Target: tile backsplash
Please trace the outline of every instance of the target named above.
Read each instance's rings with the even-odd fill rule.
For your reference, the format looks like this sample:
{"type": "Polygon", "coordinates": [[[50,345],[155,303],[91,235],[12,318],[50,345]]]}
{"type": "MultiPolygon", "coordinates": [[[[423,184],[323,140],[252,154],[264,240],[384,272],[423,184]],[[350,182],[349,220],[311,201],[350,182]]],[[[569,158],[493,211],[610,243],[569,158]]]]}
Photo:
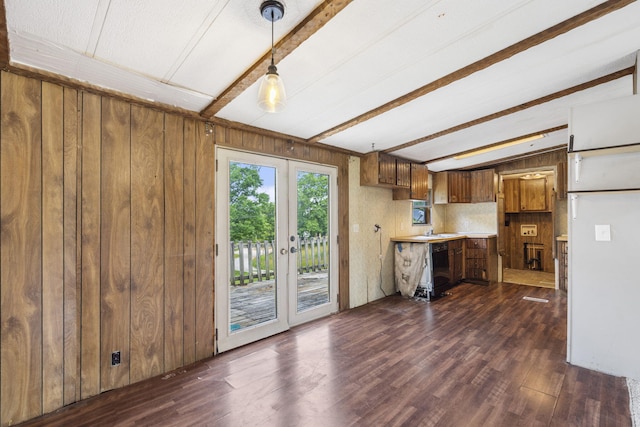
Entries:
{"type": "Polygon", "coordinates": [[[497,203],[491,202],[489,203],[468,203],[450,204],[444,205],[444,225],[442,229],[436,223],[435,232],[480,232],[493,233],[497,232],[497,203]]]}

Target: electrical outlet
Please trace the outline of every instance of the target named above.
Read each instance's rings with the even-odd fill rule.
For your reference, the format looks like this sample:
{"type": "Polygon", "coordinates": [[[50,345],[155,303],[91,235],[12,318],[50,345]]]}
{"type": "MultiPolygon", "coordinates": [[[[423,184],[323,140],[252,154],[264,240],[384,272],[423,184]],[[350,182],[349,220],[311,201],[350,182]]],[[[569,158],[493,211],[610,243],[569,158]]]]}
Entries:
{"type": "Polygon", "coordinates": [[[527,225],[523,224],[522,226],[521,224],[521,236],[537,237],[537,225],[535,224],[527,225]]]}
{"type": "Polygon", "coordinates": [[[111,359],[111,365],[114,366],[118,366],[121,362],[121,355],[120,351],[114,351],[116,352],[112,352],[111,359]]]}

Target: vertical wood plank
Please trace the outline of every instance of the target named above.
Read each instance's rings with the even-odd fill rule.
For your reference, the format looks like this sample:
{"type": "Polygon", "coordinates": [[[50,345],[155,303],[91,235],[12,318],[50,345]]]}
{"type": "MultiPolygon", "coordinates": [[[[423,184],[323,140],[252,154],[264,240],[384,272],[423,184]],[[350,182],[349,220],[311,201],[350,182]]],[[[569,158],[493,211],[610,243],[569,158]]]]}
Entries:
{"type": "Polygon", "coordinates": [[[184,179],[183,118],[173,115],[165,115],[164,197],[165,209],[164,243],[165,247],[164,270],[165,296],[164,327],[165,343],[164,354],[165,362],[164,371],[173,370],[184,365],[183,349],[184,345],[184,297],[183,292],[184,286],[183,271],[184,230],[183,185],[184,179]]]}
{"type": "Polygon", "coordinates": [[[79,123],[78,114],[79,99],[77,90],[64,88],[64,121],[63,125],[64,141],[63,177],[64,183],[63,206],[64,218],[63,230],[64,236],[64,301],[63,305],[64,315],[64,352],[63,405],[67,405],[80,399],[80,330],[81,322],[79,309],[81,306],[78,276],[77,272],[79,259],[78,252],[82,246],[78,242],[80,228],[78,210],[78,188],[77,184],[80,178],[78,164],[79,123]]]}
{"type": "Polygon", "coordinates": [[[243,143],[243,131],[236,129],[228,129],[228,133],[227,144],[237,147],[242,147],[243,143]]]}
{"type": "Polygon", "coordinates": [[[249,150],[256,151],[262,151],[263,147],[263,136],[257,134],[245,132],[243,136],[243,142],[242,140],[243,147],[249,150]]]}
{"type": "Polygon", "coordinates": [[[196,158],[195,134],[196,130],[196,122],[191,119],[184,119],[184,126],[184,364],[190,364],[196,361],[196,270],[196,260],[195,256],[196,246],[196,158]]]}
{"type": "Polygon", "coordinates": [[[108,98],[102,98],[102,151],[101,190],[102,200],[101,243],[101,392],[129,384],[130,350],[131,247],[131,148],[130,105],[124,102],[108,98]],[[111,354],[116,351],[121,351],[121,365],[111,366],[111,354]]]}
{"type": "Polygon", "coordinates": [[[338,169],[338,212],[339,222],[338,227],[339,243],[338,247],[339,253],[339,270],[338,274],[339,278],[339,298],[338,303],[340,311],[349,309],[349,241],[348,237],[349,233],[349,214],[348,210],[349,202],[349,175],[348,157],[344,155],[338,169]]]}
{"type": "Polygon", "coordinates": [[[81,197],[81,350],[81,398],[84,399],[100,393],[100,336],[101,332],[100,313],[100,300],[101,288],[100,277],[101,219],[101,127],[101,97],[84,92],[82,96],[82,140],[81,197]]]}
{"type": "Polygon", "coordinates": [[[131,111],[131,330],[130,334],[131,342],[130,381],[135,382],[160,374],[164,371],[164,196],[163,158],[164,150],[164,114],[144,107],[132,106],[131,111]]]}
{"type": "Polygon", "coordinates": [[[214,213],[213,209],[214,187],[214,149],[213,134],[205,132],[205,123],[198,121],[196,129],[196,176],[197,180],[196,191],[196,317],[196,356],[198,360],[213,356],[213,280],[214,275],[213,252],[214,233],[213,228],[214,213]]]}
{"type": "Polygon", "coordinates": [[[42,413],[42,284],[41,187],[41,86],[39,81],[2,72],[0,155],[0,216],[1,227],[0,242],[0,307],[0,344],[1,348],[0,369],[0,421],[6,425],[16,423],[33,417],[42,413]]]}
{"type": "Polygon", "coordinates": [[[43,346],[42,351],[46,356],[43,360],[43,411],[47,413],[63,406],[64,312],[64,243],[63,220],[63,160],[64,156],[63,137],[63,87],[44,82],[42,86],[42,233],[42,310],[43,346]]]}

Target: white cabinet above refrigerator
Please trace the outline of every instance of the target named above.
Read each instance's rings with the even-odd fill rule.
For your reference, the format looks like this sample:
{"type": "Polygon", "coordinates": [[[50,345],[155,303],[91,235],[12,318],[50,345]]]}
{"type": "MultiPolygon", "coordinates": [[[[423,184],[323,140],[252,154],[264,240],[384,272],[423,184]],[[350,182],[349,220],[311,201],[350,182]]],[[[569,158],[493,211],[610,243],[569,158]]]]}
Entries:
{"type": "Polygon", "coordinates": [[[613,99],[598,103],[573,107],[570,111],[569,122],[569,133],[570,137],[569,152],[576,152],[611,147],[617,147],[635,144],[640,144],[640,94],[626,97],[613,99]]]}

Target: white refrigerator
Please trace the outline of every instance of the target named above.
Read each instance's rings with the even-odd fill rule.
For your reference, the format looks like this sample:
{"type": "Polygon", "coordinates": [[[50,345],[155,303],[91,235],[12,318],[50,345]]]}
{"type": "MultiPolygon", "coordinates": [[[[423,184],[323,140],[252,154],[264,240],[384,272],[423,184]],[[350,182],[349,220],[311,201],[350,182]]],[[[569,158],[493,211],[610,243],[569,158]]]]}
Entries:
{"type": "Polygon", "coordinates": [[[568,183],[569,199],[568,219],[569,249],[567,360],[572,364],[618,376],[640,379],[640,94],[571,109],[569,123],[568,183]]]}

